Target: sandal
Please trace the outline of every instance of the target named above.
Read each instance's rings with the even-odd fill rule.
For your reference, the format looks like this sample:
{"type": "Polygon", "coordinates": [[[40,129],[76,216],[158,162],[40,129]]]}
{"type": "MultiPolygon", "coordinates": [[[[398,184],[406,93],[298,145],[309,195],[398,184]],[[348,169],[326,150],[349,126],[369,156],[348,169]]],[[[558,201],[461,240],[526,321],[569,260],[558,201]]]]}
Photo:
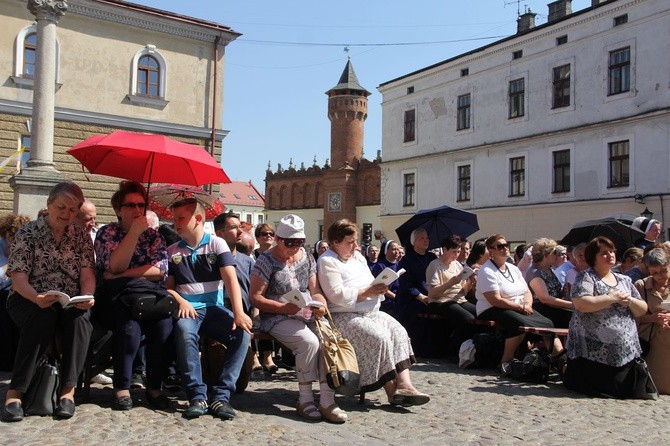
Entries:
{"type": "Polygon", "coordinates": [[[297,408],[298,415],[308,420],[313,421],[320,421],[322,418],[320,411],[311,400],[310,402],[303,403],[298,405],[297,408]]]}
{"type": "Polygon", "coordinates": [[[325,407],[319,406],[318,410],[321,414],[322,418],[329,422],[337,424],[342,424],[346,422],[348,418],[346,412],[339,408],[336,404],[329,405],[331,406],[325,407]]]}

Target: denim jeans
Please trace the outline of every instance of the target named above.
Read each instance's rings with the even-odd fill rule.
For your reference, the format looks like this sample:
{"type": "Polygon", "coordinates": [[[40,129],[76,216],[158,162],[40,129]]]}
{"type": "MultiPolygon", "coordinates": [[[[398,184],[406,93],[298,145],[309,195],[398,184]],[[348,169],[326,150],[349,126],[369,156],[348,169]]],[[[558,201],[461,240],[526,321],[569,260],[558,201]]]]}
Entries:
{"type": "Polygon", "coordinates": [[[239,327],[232,331],[234,313],[223,307],[212,306],[196,310],[198,316],[194,319],[188,318],[178,318],[174,328],[174,336],[177,358],[177,365],[182,377],[181,382],[185,389],[189,400],[198,399],[208,400],[207,395],[207,386],[203,382],[199,351],[199,333],[201,332],[210,338],[223,343],[227,348],[218,379],[218,384],[211,389],[211,401],[221,400],[229,401],[231,395],[235,390],[235,386],[246,357],[250,341],[250,335],[239,327]]]}

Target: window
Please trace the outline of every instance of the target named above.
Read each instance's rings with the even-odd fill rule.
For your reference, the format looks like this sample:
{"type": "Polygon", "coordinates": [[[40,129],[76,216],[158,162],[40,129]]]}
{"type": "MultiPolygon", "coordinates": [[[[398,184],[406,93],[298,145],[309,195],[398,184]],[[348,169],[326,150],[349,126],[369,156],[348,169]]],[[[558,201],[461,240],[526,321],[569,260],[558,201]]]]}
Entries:
{"type": "Polygon", "coordinates": [[[257,221],[259,225],[260,224],[264,223],[264,217],[261,213],[260,215],[259,213],[257,221]]]}
{"type": "Polygon", "coordinates": [[[248,195],[249,199],[253,201],[259,200],[258,199],[258,197],[254,195],[248,195]]]}
{"type": "Polygon", "coordinates": [[[622,25],[628,22],[628,16],[627,14],[623,14],[623,15],[618,16],[613,19],[614,23],[613,23],[615,27],[618,26],[622,25]]]}
{"type": "Polygon", "coordinates": [[[35,69],[36,53],[37,37],[36,33],[32,32],[27,35],[24,40],[23,51],[23,64],[22,77],[29,79],[34,79],[35,69]]]}
{"type": "Polygon", "coordinates": [[[460,74],[461,77],[468,76],[469,74],[469,68],[462,68],[460,74]]]}
{"type": "Polygon", "coordinates": [[[403,175],[403,206],[414,206],[415,202],[415,173],[407,173],[403,175]]]}
{"type": "Polygon", "coordinates": [[[407,94],[411,94],[414,93],[414,86],[411,86],[407,88],[407,94]]]}
{"type": "Polygon", "coordinates": [[[566,149],[566,150],[553,151],[553,193],[561,193],[570,191],[570,150],[566,149]]]}
{"type": "Polygon", "coordinates": [[[27,162],[30,158],[31,139],[31,135],[21,135],[21,146],[23,149],[20,162],[17,159],[17,171],[21,171],[23,168],[27,167],[27,162]]]}
{"type": "Polygon", "coordinates": [[[523,54],[523,51],[521,50],[517,50],[519,51],[514,51],[512,55],[513,60],[519,59],[522,58],[523,54]]]}
{"type": "Polygon", "coordinates": [[[150,97],[157,98],[159,97],[159,65],[157,61],[154,57],[147,55],[140,57],[138,62],[137,75],[137,94],[150,97]]]}
{"type": "Polygon", "coordinates": [[[609,154],[609,178],[608,187],[625,187],[629,186],[629,161],[630,157],[629,150],[629,141],[624,141],[612,142],[608,144],[609,154]]]}
{"type": "Polygon", "coordinates": [[[553,68],[553,97],[552,108],[566,107],[570,105],[570,64],[565,65],[553,68]]]}
{"type": "Polygon", "coordinates": [[[241,198],[240,194],[239,194],[236,193],[232,195],[237,199],[241,199],[241,198]]]}
{"type": "Polygon", "coordinates": [[[457,167],[458,183],[457,201],[470,201],[471,183],[471,165],[463,165],[457,167]]]}
{"type": "Polygon", "coordinates": [[[406,110],[404,116],[404,137],[403,142],[411,142],[415,141],[415,119],[416,114],[415,113],[415,108],[410,110],[406,110]]]}
{"type": "Polygon", "coordinates": [[[163,108],[169,103],[165,99],[167,90],[166,63],[163,57],[156,49],[155,45],[146,45],[146,47],[137,52],[134,57],[132,63],[132,74],[131,90],[127,98],[132,103],[159,108],[163,108]]]}
{"type": "Polygon", "coordinates": [[[524,116],[524,108],[525,86],[525,82],[524,78],[520,78],[509,82],[509,117],[510,119],[524,116]]]}
{"type": "Polygon", "coordinates": [[[470,112],[471,96],[472,95],[468,94],[458,96],[457,103],[457,130],[461,130],[470,128],[470,112]]]}
{"type": "Polygon", "coordinates": [[[630,47],[620,49],[609,52],[609,83],[608,94],[611,95],[622,93],[630,90],[630,47]]]}
{"type": "Polygon", "coordinates": [[[510,184],[509,195],[510,197],[519,196],[525,196],[525,157],[515,157],[510,159],[510,184]]]}
{"type": "Polygon", "coordinates": [[[253,224],[253,215],[249,213],[250,214],[246,214],[246,222],[250,224],[253,224]]]}
{"type": "Polygon", "coordinates": [[[556,38],[556,45],[559,46],[567,43],[568,41],[568,37],[569,36],[565,35],[556,38]]]}

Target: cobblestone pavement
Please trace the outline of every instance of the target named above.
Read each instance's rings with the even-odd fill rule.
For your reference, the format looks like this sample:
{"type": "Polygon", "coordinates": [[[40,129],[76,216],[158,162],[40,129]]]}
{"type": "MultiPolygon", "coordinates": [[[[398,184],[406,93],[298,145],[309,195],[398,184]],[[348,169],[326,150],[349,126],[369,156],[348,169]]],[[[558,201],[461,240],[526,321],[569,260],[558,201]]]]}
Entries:
{"type": "MultiPolygon", "coordinates": [[[[92,386],[90,402],[78,401],[77,412],[72,420],[55,420],[50,417],[29,417],[18,423],[0,423],[0,445],[117,445],[211,445],[264,444],[393,445],[433,444],[438,445],[569,445],[666,444],[670,435],[670,396],[661,397],[658,401],[627,401],[586,398],[565,389],[560,382],[550,381],[545,385],[527,384],[500,378],[491,370],[459,370],[455,365],[439,360],[422,360],[412,368],[412,378],[416,387],[433,397],[427,405],[406,409],[392,407],[385,403],[383,390],[368,395],[364,406],[354,397],[338,397],[338,404],[349,413],[349,421],[343,425],[306,422],[296,415],[297,386],[293,372],[282,370],[269,380],[252,381],[245,392],[234,396],[232,403],[239,413],[234,420],[225,422],[208,415],[189,421],[180,416],[186,405],[183,392],[171,394],[175,410],[163,412],[148,410],[143,401],[143,391],[132,391],[136,407],[124,413],[110,410],[111,388],[97,385],[92,386]]],[[[7,373],[0,375],[0,397],[4,400],[8,379],[7,373]]]]}

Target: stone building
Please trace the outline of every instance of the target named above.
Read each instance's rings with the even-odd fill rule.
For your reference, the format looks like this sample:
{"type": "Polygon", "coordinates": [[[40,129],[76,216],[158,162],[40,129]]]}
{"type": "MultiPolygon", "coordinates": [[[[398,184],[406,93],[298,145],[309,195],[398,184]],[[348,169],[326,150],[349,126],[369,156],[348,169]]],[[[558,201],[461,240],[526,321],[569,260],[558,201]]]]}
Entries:
{"type": "Polygon", "coordinates": [[[391,231],[417,210],[446,204],[476,212],[481,229],[472,239],[502,231],[511,242],[529,241],[542,236],[561,239],[576,222],[610,216],[638,215],[647,207],[667,230],[669,217],[664,211],[670,191],[670,56],[670,3],[666,0],[593,0],[591,6],[573,13],[570,0],[559,0],[549,4],[548,22],[535,26],[535,14],[529,11],[518,19],[519,29],[514,35],[381,84],[382,102],[382,228],[391,231]]]}
{"type": "MultiPolygon", "coordinates": [[[[101,224],[116,219],[108,202],[120,179],[83,173],[81,165],[65,151],[95,133],[110,133],[117,129],[162,134],[203,147],[220,159],[222,141],[228,132],[222,128],[224,47],[241,35],[227,26],[118,0],[67,0],[67,9],[58,22],[56,33],[56,85],[53,154],[53,167],[63,176],[80,184],[86,195],[97,205],[101,224]]],[[[0,172],[0,213],[13,211],[14,193],[8,182],[15,177],[17,151],[23,144],[27,149],[18,167],[25,166],[30,156],[33,99],[35,56],[41,44],[37,42],[35,17],[26,7],[27,1],[0,0],[0,24],[4,31],[0,35],[0,71],[5,79],[0,86],[0,161],[15,156],[0,172]]],[[[46,203],[35,203],[36,210],[46,203]]]]}
{"type": "Polygon", "coordinates": [[[306,234],[310,245],[325,237],[327,229],[334,221],[344,218],[357,222],[360,228],[365,223],[370,223],[374,229],[379,227],[380,181],[380,156],[371,161],[363,157],[364,123],[367,117],[369,92],[361,86],[349,59],[337,85],[326,92],[328,96],[328,117],[331,122],[331,140],[330,161],[323,166],[318,166],[315,159],[313,165],[307,168],[303,165],[297,169],[291,160],[287,169],[283,169],[280,164],[276,172],[272,172],[269,165],[266,175],[266,209],[268,222],[274,225],[286,214],[293,213],[301,216],[306,224],[306,234]]]}

